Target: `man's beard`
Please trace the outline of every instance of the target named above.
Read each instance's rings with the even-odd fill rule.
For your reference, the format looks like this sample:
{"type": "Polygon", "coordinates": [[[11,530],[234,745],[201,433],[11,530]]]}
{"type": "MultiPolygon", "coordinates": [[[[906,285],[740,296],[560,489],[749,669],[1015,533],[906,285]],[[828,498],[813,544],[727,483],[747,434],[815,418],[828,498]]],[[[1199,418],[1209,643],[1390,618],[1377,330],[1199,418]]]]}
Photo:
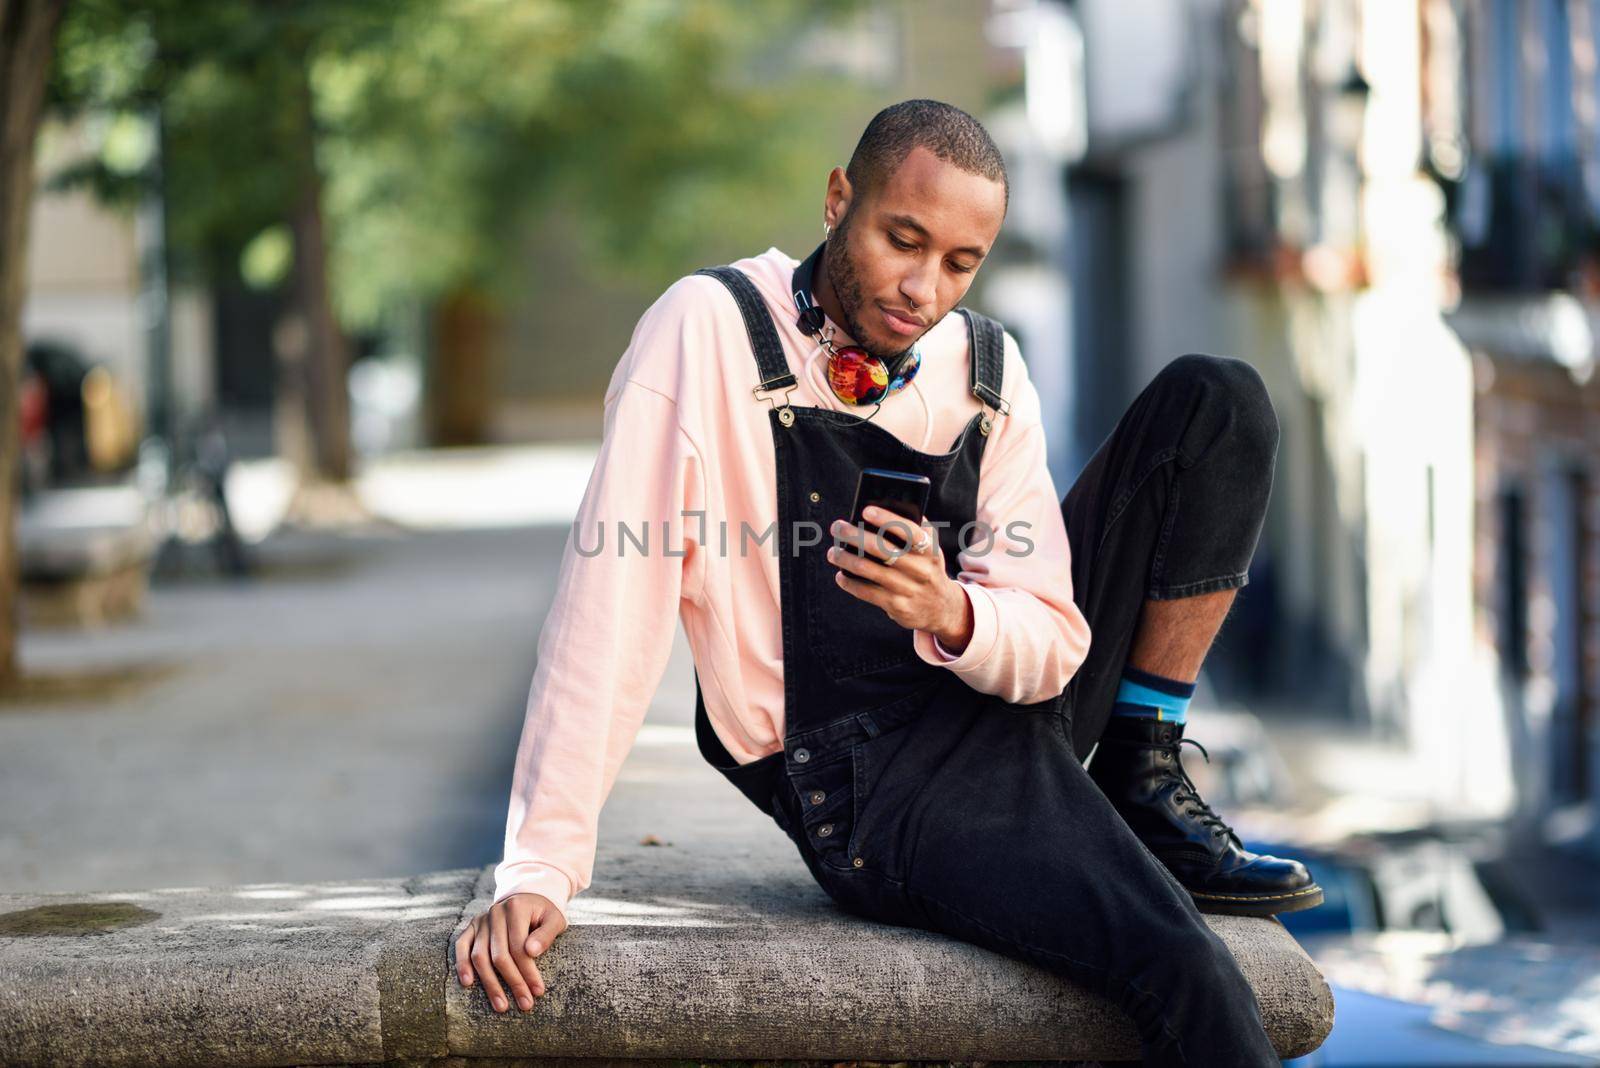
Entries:
{"type": "Polygon", "coordinates": [[[824,259],[829,283],[833,288],[841,309],[844,328],[857,345],[869,354],[891,366],[913,346],[895,350],[883,350],[867,340],[859,319],[860,313],[866,302],[855,266],[847,247],[853,208],[843,216],[826,241],[824,259]]]}

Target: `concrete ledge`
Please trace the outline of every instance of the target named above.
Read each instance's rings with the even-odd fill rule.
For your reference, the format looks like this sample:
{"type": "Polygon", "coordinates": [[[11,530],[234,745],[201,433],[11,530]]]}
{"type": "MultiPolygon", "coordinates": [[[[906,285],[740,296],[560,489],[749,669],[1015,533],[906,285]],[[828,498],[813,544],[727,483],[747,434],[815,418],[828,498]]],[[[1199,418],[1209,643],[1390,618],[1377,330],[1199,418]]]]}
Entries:
{"type": "Polygon", "coordinates": [[[17,522],[18,565],[26,623],[36,626],[100,626],[139,614],[157,547],[148,507],[139,492],[129,485],[44,491],[22,509],[17,522]]]}
{"type": "MultiPolygon", "coordinates": [[[[454,978],[452,939],[492,897],[492,866],[395,879],[78,895],[0,895],[0,1063],[7,1065],[257,1066],[528,1058],[953,1061],[1135,1059],[1133,1028],[1116,1008],[1051,974],[941,935],[871,923],[839,911],[802,870],[755,881],[728,871],[663,894],[620,872],[620,885],[592,888],[573,902],[570,928],[540,960],[549,990],[530,1014],[492,1012],[479,986],[463,990],[454,978]]],[[[1210,917],[1252,980],[1280,1055],[1291,1058],[1316,1049],[1332,1026],[1330,990],[1300,946],[1275,920],[1210,917]]]]}
{"type": "Polygon", "coordinates": [[[137,489],[127,485],[44,491],[21,510],[17,522],[18,567],[25,581],[57,582],[99,577],[150,563],[156,548],[147,505],[137,489]]]}

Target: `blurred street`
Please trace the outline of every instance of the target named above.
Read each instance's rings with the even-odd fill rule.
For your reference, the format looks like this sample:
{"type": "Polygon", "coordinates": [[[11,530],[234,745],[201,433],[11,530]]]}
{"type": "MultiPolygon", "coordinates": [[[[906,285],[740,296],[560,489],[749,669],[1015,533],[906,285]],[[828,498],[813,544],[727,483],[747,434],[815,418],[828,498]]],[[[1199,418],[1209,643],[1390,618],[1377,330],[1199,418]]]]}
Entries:
{"type": "MultiPolygon", "coordinates": [[[[541,622],[552,594],[566,524],[410,531],[373,524],[354,531],[280,530],[253,548],[262,566],[256,580],[235,583],[202,575],[154,584],[141,620],[93,630],[31,629],[22,641],[26,670],[78,695],[0,703],[0,881],[10,890],[68,891],[406,874],[487,863],[499,855],[511,767],[541,622]]],[[[473,460],[442,454],[432,463],[379,463],[368,473],[373,499],[421,500],[442,467],[491,502],[517,498],[542,504],[539,483],[505,477],[507,454],[485,449],[473,460]]],[[[530,448],[522,458],[552,473],[562,466],[530,448]]]]}
{"type": "MultiPolygon", "coordinates": [[[[80,892],[399,877],[497,862],[509,812],[541,818],[509,790],[539,645],[614,398],[632,380],[686,412],[685,389],[724,382],[684,359],[675,386],[635,377],[659,350],[645,329],[665,292],[698,268],[771,254],[802,262],[821,238],[838,307],[921,308],[915,287],[937,277],[935,308],[992,315],[1025,362],[1043,432],[1038,460],[1063,495],[1145,387],[1186,353],[1235,357],[1257,372],[1277,422],[1272,489],[1242,587],[1201,666],[1180,766],[1251,851],[1304,859],[1326,900],[1280,918],[1336,991],[1338,1023],[1305,1066],[1567,1063],[1600,1055],[1600,175],[1600,0],[796,0],[596,5],[580,0],[437,2],[0,0],[0,63],[0,142],[0,236],[0,344],[17,402],[0,415],[16,493],[1,504],[0,745],[0,892],[80,892]],[[972,119],[957,172],[1004,181],[1004,217],[961,239],[875,206],[904,143],[931,136],[948,104],[972,119]]],[[[757,879],[795,858],[696,751],[693,660],[680,624],[669,666],[601,814],[590,917],[642,906],[609,881],[684,848],[757,879]]],[[[565,787],[615,737],[567,700],[534,703],[543,796],[594,800],[595,784],[565,787]]],[[[580,634],[546,679],[642,640],[614,629],[580,634]]],[[[946,414],[926,375],[890,413],[946,414]]],[[[698,455],[714,437],[679,423],[703,470],[736,465],[698,455]]],[[[765,625],[741,610],[723,630],[765,625]]]]}

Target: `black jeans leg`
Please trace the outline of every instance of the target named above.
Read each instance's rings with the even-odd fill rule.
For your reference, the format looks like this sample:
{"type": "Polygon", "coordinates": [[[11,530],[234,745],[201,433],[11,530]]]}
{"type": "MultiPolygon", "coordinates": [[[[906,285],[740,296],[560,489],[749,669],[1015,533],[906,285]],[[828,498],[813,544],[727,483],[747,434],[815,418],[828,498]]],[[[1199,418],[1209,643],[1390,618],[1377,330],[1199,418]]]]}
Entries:
{"type": "Polygon", "coordinates": [[[934,707],[918,721],[878,741],[859,773],[866,799],[853,848],[871,865],[883,863],[885,879],[823,873],[836,898],[873,917],[941,932],[1068,977],[1119,1006],[1136,1026],[1146,1065],[1170,1068],[1185,1065],[1273,1068],[1279,1063],[1250,983],[1226,943],[1212,930],[1185,889],[1137,837],[1074,756],[1061,718],[1049,713],[1005,711],[981,702],[962,700],[934,707]]]}
{"type": "Polygon", "coordinates": [[[1170,361],[1137,396],[1061,501],[1072,554],[1074,599],[1091,626],[1088,658],[1068,684],[1062,710],[1071,719],[1074,748],[1080,760],[1086,758],[1107,724],[1144,600],[1181,598],[1246,585],[1248,568],[1261,532],[1273,478],[1279,433],[1277,417],[1258,371],[1238,358],[1189,354],[1170,361]]]}
{"type": "Polygon", "coordinates": [[[812,841],[796,832],[802,821],[796,796],[785,790],[779,811],[818,882],[840,903],[864,916],[944,933],[1071,978],[1124,1009],[1139,1033],[1146,1065],[1220,1065],[1263,1068],[1278,1064],[1253,991],[1226,943],[1212,931],[1187,891],[1135,835],[1080,762],[1104,727],[1142,602],[1241,586],[1262,524],[1278,436],[1277,421],[1257,373],[1241,360],[1187,355],[1167,365],[1136,400],[1063,500],[1074,557],[1075,598],[1093,630],[1089,660],[1069,685],[1063,708],[1068,716],[1000,709],[962,687],[939,692],[920,717],[855,747],[850,850],[864,866],[836,870],[818,863],[812,841]]]}

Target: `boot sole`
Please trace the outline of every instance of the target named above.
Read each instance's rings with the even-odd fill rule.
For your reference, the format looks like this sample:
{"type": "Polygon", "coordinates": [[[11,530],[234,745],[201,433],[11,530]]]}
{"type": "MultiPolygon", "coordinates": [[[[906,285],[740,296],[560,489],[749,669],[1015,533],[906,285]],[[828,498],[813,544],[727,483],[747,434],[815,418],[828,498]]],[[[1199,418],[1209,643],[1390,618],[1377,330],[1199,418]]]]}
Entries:
{"type": "Polygon", "coordinates": [[[1211,894],[1190,889],[1189,892],[1199,911],[1216,914],[1251,916],[1271,916],[1279,913],[1299,911],[1315,907],[1323,903],[1324,893],[1319,885],[1314,884],[1303,889],[1286,893],[1252,895],[1248,894],[1211,894]]]}

